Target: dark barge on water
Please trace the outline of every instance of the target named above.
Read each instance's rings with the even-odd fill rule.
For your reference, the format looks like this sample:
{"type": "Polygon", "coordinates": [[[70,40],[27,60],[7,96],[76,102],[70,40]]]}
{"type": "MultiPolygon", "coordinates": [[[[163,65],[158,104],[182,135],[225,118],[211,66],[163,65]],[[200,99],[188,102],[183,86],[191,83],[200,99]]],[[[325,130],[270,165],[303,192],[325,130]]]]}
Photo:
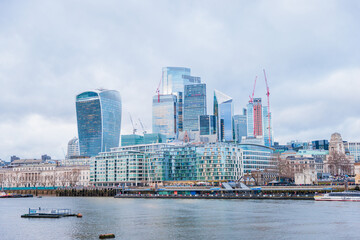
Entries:
{"type": "Polygon", "coordinates": [[[79,213],[72,213],[70,209],[47,209],[39,208],[35,209],[29,208],[29,210],[28,214],[24,214],[20,216],[23,218],[52,218],[71,217],[81,217],[83,216],[79,213]]]}

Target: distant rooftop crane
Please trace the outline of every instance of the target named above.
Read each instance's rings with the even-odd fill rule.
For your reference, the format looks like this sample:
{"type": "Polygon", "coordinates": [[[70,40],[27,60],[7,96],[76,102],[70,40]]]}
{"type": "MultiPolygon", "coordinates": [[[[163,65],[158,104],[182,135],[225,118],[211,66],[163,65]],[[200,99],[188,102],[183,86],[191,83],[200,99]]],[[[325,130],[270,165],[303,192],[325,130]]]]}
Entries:
{"type": "Polygon", "coordinates": [[[162,72],[162,76],[160,80],[160,81],[156,90],[156,92],[158,96],[158,104],[160,101],[160,88],[163,77],[163,73],[162,72]]]}
{"type": "Polygon", "coordinates": [[[133,129],[133,134],[136,134],[137,129],[136,129],[131,115],[129,112],[130,119],[133,129]]]}
{"type": "Polygon", "coordinates": [[[145,128],[141,120],[139,119],[141,118],[138,119],[143,131],[144,136],[147,132],[145,129],[145,128]]]}
{"type": "Polygon", "coordinates": [[[269,99],[270,93],[268,84],[266,74],[265,69],[263,69],[265,80],[267,93],[266,91],[267,98],[268,110],[268,122],[269,138],[269,145],[271,148],[271,136],[270,119],[270,103],[269,99]]]}
{"type": "Polygon", "coordinates": [[[256,86],[257,76],[255,78],[254,84],[253,91],[251,96],[249,96],[250,98],[249,103],[252,103],[253,101],[255,90],[256,86]]]}

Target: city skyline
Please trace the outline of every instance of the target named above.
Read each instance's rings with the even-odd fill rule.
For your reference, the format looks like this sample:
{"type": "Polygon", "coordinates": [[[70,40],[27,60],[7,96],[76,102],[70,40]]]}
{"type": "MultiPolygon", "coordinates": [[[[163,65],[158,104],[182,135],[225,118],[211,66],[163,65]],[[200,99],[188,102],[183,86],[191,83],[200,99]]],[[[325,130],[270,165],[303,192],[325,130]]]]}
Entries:
{"type": "MultiPolygon", "coordinates": [[[[211,114],[213,90],[217,89],[234,98],[234,114],[240,114],[248,101],[255,75],[260,76],[264,67],[267,71],[270,88],[271,116],[275,140],[283,143],[295,139],[304,140],[329,139],[332,132],[340,132],[345,140],[359,141],[360,114],[355,105],[358,99],[357,90],[360,86],[356,80],[360,77],[359,58],[359,18],[356,14],[360,7],[355,1],[342,5],[340,1],[294,2],[274,1],[270,3],[260,1],[255,3],[241,2],[226,3],[219,7],[213,2],[206,3],[201,1],[196,3],[186,2],[154,4],[133,2],[120,4],[112,2],[102,5],[91,3],[84,7],[88,10],[79,17],[83,4],[78,3],[68,4],[60,2],[44,3],[1,3],[0,13],[0,52],[0,81],[3,91],[0,101],[0,132],[4,139],[0,147],[0,158],[7,161],[12,154],[25,158],[39,156],[46,153],[56,159],[64,158],[63,153],[69,140],[77,135],[74,96],[83,91],[100,87],[118,90],[122,96],[123,103],[122,134],[132,133],[128,112],[136,119],[141,118],[147,129],[151,131],[151,101],[161,76],[161,68],[167,66],[178,66],[192,69],[191,75],[198,76],[207,84],[207,113],[211,114]],[[147,36],[145,42],[141,36],[147,36]]],[[[264,80],[260,77],[254,96],[266,99],[264,80]]]]}

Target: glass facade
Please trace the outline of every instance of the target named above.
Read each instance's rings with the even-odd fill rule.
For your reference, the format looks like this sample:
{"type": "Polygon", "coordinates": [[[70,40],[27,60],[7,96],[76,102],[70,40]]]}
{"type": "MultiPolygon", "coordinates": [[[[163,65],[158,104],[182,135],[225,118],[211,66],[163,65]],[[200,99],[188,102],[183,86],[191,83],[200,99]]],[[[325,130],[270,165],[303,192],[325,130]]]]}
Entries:
{"type": "Polygon", "coordinates": [[[90,91],[84,92],[76,96],[76,104],[77,120],[79,141],[80,155],[83,156],[95,156],[100,152],[109,151],[111,148],[119,146],[121,123],[121,100],[119,92],[112,90],[98,90],[94,91],[90,91]]]}
{"type": "Polygon", "coordinates": [[[185,85],[184,100],[184,110],[183,127],[183,131],[199,131],[199,115],[206,115],[206,84],[192,84],[190,85],[185,85]]]}
{"type": "Polygon", "coordinates": [[[348,148],[351,156],[353,156],[355,160],[355,162],[360,162],[360,142],[348,142],[348,148]]]}
{"type": "Polygon", "coordinates": [[[167,95],[171,94],[176,96],[176,127],[175,125],[176,130],[175,132],[183,132],[184,112],[184,97],[185,85],[188,85],[201,83],[201,77],[195,77],[190,75],[191,72],[189,68],[177,67],[164,67],[162,70],[162,94],[167,95]]]}
{"type": "Polygon", "coordinates": [[[153,97],[152,112],[152,129],[153,133],[158,133],[166,135],[167,138],[175,138],[176,130],[176,96],[171,94],[169,95],[160,95],[160,101],[158,101],[158,97],[157,95],[153,97]]]}
{"type": "Polygon", "coordinates": [[[184,86],[187,84],[200,83],[201,81],[200,77],[196,77],[190,76],[191,72],[192,71],[188,68],[178,67],[164,67],[162,70],[162,93],[165,94],[173,94],[177,92],[184,92],[184,86]]]}
{"type": "Polygon", "coordinates": [[[263,107],[263,128],[264,144],[269,147],[273,146],[273,139],[271,123],[271,114],[272,113],[268,114],[268,109],[267,107],[263,107]],[[270,119],[270,127],[269,124],[269,117],[270,119]],[[270,129],[270,134],[269,132],[270,129]]]}
{"type": "Polygon", "coordinates": [[[197,150],[198,157],[197,158],[197,181],[235,181],[241,178],[241,166],[242,154],[240,149],[234,144],[220,143],[215,144],[208,144],[198,147],[197,150]]]}
{"type": "Polygon", "coordinates": [[[250,101],[247,105],[247,137],[254,137],[254,114],[253,116],[254,110],[253,103],[251,102],[250,101]]]}
{"type": "Polygon", "coordinates": [[[234,118],[234,123],[235,141],[238,143],[240,143],[242,138],[247,136],[247,116],[245,115],[234,115],[233,120],[234,118]]]}
{"type": "Polygon", "coordinates": [[[239,180],[245,173],[249,173],[254,170],[261,170],[268,169],[273,170],[276,165],[273,156],[273,149],[264,146],[252,144],[241,144],[218,142],[219,143],[197,144],[150,144],[113,148],[110,152],[102,153],[98,156],[92,159],[90,171],[91,179],[97,186],[106,186],[124,184],[141,185],[165,181],[232,181],[239,180]]]}
{"type": "Polygon", "coordinates": [[[130,134],[132,135],[122,135],[121,138],[121,146],[128,146],[145,144],[160,143],[165,143],[166,141],[166,136],[158,133],[146,133],[142,136],[143,135],[130,134]]]}
{"type": "Polygon", "coordinates": [[[75,156],[79,156],[80,155],[79,148],[79,139],[76,137],[75,137],[68,142],[68,147],[67,152],[66,159],[68,159],[75,156]]]}
{"type": "Polygon", "coordinates": [[[216,119],[215,115],[200,115],[199,117],[200,135],[213,135],[217,133],[217,130],[216,119]]]}
{"type": "Polygon", "coordinates": [[[215,89],[214,96],[214,115],[215,115],[217,119],[218,130],[218,140],[221,141],[233,141],[234,139],[233,124],[233,107],[232,98],[216,90],[215,89]]]}
{"type": "Polygon", "coordinates": [[[274,154],[274,149],[265,146],[252,144],[240,144],[239,146],[242,150],[243,154],[242,165],[242,174],[247,173],[251,173],[251,171],[268,169],[269,170],[275,170],[276,168],[276,160],[274,154]]]}

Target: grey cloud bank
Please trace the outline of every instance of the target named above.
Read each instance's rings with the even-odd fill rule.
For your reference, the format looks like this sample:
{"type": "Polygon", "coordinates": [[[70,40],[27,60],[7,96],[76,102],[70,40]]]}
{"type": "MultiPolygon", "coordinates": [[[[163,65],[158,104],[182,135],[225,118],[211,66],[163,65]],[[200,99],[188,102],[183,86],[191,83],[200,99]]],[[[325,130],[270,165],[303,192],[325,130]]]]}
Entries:
{"type": "Polygon", "coordinates": [[[293,139],[307,140],[329,138],[331,133],[338,130],[346,140],[360,140],[360,111],[356,104],[359,100],[360,52],[358,44],[360,40],[360,3],[356,1],[291,1],[71,1],[1,1],[0,6],[0,84],[2,91],[0,98],[0,159],[9,160],[9,156],[15,154],[21,157],[38,157],[45,152],[55,158],[62,158],[68,140],[77,134],[75,114],[75,95],[82,91],[101,87],[120,91],[123,103],[122,133],[131,133],[131,128],[128,113],[132,114],[134,119],[140,118],[151,131],[151,100],[161,76],[161,67],[166,66],[183,66],[192,68],[192,75],[199,76],[207,83],[208,95],[208,112],[212,112],[213,89],[218,89],[235,99],[235,112],[240,113],[247,103],[255,75],[259,76],[258,84],[255,95],[265,98],[265,86],[261,69],[266,68],[270,85],[274,132],[276,140],[283,142],[293,139]]]}

